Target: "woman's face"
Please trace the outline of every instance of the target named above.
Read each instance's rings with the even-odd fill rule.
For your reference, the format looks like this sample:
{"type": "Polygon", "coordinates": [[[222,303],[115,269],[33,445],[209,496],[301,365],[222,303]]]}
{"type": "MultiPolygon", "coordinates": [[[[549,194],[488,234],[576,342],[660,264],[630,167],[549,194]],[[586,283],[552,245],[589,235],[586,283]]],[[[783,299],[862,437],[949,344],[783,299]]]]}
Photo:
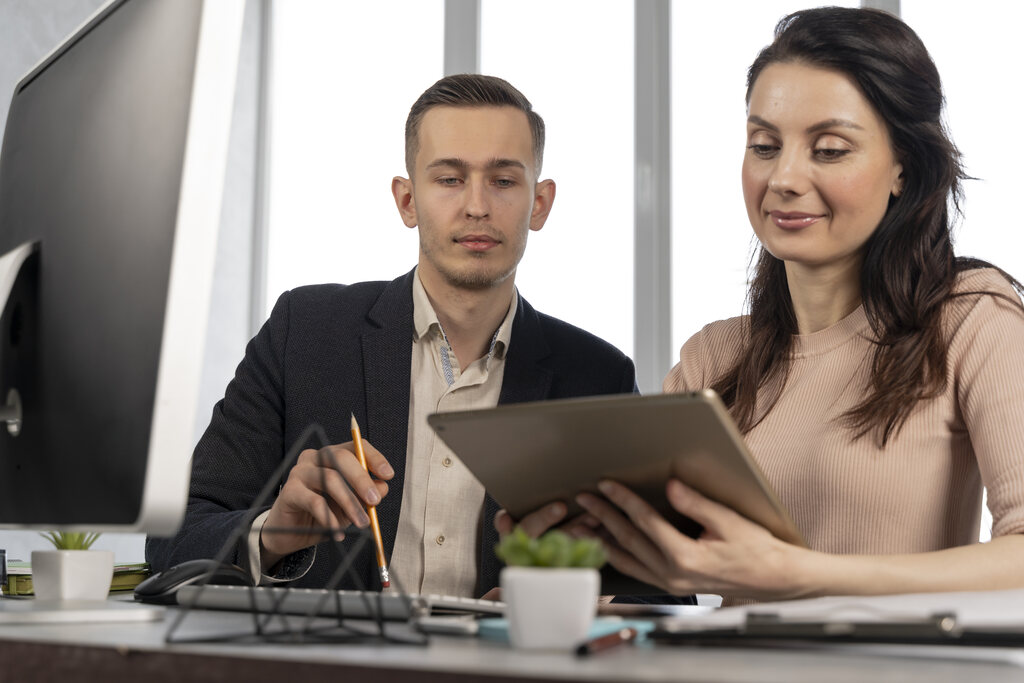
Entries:
{"type": "Polygon", "coordinates": [[[760,242],[775,258],[810,268],[845,268],[859,263],[863,247],[885,214],[890,195],[900,193],[902,167],[895,158],[886,124],[851,79],[842,73],[796,62],[771,64],[763,70],[752,88],[748,107],[747,146],[742,168],[743,191],[749,219],[760,242]]]}

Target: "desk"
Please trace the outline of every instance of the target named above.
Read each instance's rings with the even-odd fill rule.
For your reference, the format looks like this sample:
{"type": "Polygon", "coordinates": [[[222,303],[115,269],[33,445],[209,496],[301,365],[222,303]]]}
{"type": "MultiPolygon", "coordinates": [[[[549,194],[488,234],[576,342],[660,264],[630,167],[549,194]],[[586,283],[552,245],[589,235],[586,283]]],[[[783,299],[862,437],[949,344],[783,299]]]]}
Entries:
{"type": "MultiPolygon", "coordinates": [[[[889,646],[751,648],[629,646],[582,660],[570,654],[518,652],[499,644],[468,638],[432,636],[429,646],[308,644],[190,643],[165,644],[164,637],[174,612],[170,609],[164,622],[81,625],[0,626],[0,681],[60,681],[103,681],[107,683],[160,683],[172,681],[269,683],[361,681],[463,682],[481,680],[497,683],[517,680],[552,681],[839,681],[885,683],[892,681],[975,682],[1024,681],[1022,656],[1015,662],[994,660],[992,651],[971,650],[982,659],[968,662],[966,648],[912,648],[889,646]]],[[[247,631],[252,622],[246,614],[196,611],[187,616],[177,635],[185,637],[247,631]]]]}

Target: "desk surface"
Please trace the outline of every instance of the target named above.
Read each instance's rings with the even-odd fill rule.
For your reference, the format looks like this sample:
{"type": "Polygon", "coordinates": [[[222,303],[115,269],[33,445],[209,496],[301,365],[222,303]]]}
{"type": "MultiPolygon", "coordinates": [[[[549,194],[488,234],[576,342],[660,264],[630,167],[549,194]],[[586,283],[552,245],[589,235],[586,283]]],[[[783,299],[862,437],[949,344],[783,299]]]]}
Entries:
{"type": "MultiPolygon", "coordinates": [[[[517,652],[505,645],[471,638],[432,636],[427,646],[384,644],[277,644],[248,642],[164,643],[175,610],[169,610],[163,622],[135,623],[0,626],[0,681],[53,681],[100,680],[110,683],[155,683],[185,680],[201,682],[236,680],[251,683],[277,683],[351,680],[435,682],[480,680],[591,681],[871,681],[875,683],[894,681],[1024,681],[1024,650],[996,650],[988,648],[877,646],[793,646],[782,648],[673,647],[646,645],[623,647],[582,660],[567,653],[517,652]]],[[[196,610],[185,617],[176,636],[184,638],[251,632],[252,618],[243,614],[196,610]]]]}

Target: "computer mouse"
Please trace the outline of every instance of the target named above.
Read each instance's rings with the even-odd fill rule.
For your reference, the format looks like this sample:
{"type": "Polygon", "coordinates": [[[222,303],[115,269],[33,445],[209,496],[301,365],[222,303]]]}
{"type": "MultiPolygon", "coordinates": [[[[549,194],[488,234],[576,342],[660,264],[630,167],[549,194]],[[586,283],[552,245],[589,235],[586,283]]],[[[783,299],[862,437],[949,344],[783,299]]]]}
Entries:
{"type": "Polygon", "coordinates": [[[212,559],[196,559],[183,562],[160,572],[154,574],[143,581],[134,589],[134,596],[137,601],[155,604],[176,604],[177,590],[183,586],[199,583],[227,585],[252,585],[253,581],[249,572],[233,564],[218,564],[212,559]]]}

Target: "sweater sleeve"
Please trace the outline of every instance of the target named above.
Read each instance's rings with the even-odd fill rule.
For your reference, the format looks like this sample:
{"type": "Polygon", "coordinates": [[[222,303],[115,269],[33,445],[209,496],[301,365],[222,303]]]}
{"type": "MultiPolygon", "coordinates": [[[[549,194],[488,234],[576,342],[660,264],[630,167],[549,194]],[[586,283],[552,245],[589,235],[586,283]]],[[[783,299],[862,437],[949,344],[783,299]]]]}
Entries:
{"type": "Polygon", "coordinates": [[[663,392],[668,393],[679,393],[695,391],[704,387],[702,359],[703,354],[702,343],[703,329],[686,341],[680,350],[680,360],[669,372],[663,383],[663,392]]]}
{"type": "MultiPolygon", "coordinates": [[[[962,297],[961,302],[972,304],[953,333],[949,350],[950,369],[962,414],[988,495],[988,503],[993,519],[992,537],[1024,532],[1024,312],[1015,291],[1000,277],[989,271],[976,277],[965,278],[964,289],[982,289],[1000,294],[962,297]]],[[[963,310],[964,306],[958,302],[954,307],[963,310]]]]}
{"type": "Polygon", "coordinates": [[[746,317],[737,317],[708,324],[685,342],[680,351],[680,361],[670,370],[663,383],[663,392],[668,393],[678,393],[702,390],[710,386],[725,372],[731,367],[743,346],[746,317]]]}

